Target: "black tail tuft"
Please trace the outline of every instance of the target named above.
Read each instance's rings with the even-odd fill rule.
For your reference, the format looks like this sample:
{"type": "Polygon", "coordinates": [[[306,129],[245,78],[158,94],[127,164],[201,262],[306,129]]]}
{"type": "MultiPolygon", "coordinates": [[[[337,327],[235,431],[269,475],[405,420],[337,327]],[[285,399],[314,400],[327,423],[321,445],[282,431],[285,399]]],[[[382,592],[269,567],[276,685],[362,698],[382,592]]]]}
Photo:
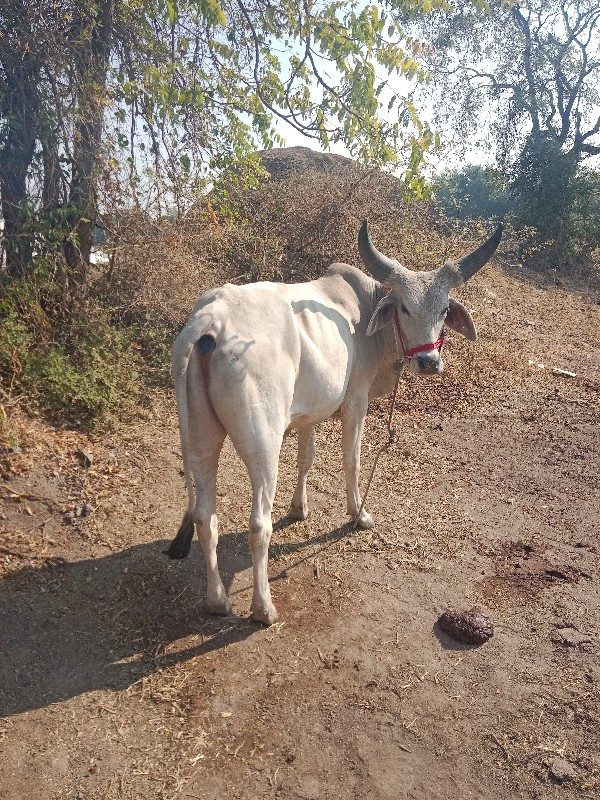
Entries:
{"type": "Polygon", "coordinates": [[[165,552],[171,559],[183,559],[189,554],[193,537],[194,529],[194,524],[190,513],[186,512],[180,527],[175,537],[168,548],[165,552]]]}

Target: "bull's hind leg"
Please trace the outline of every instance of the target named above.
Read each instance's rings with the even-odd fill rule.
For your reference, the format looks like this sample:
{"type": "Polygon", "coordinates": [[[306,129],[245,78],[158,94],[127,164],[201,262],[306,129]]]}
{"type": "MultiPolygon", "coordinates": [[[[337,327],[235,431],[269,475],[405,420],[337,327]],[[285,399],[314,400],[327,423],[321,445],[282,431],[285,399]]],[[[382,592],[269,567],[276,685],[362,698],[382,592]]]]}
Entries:
{"type": "Polygon", "coordinates": [[[217,444],[207,450],[206,445],[202,451],[190,458],[192,472],[196,487],[196,501],[192,516],[203,552],[206,566],[207,586],[207,609],[211,614],[227,615],[231,609],[227,594],[219,572],[217,559],[218,525],[216,510],[216,482],[218,462],[223,440],[217,444]]]}
{"type": "Polygon", "coordinates": [[[194,508],[186,513],[177,534],[166,552],[172,559],[183,559],[189,554],[195,525],[205,559],[207,579],[207,606],[210,613],[219,614],[227,614],[230,610],[230,605],[219,573],[217,561],[218,523],[216,512],[216,479],[219,456],[224,439],[219,439],[210,450],[203,449],[201,453],[192,458],[192,471],[196,487],[194,508]]]}
{"type": "Polygon", "coordinates": [[[308,517],[308,507],[306,486],[307,480],[307,475],[314,462],[315,454],[315,431],[314,426],[298,429],[298,455],[297,459],[298,473],[298,480],[289,511],[289,516],[295,519],[304,520],[308,517]]]}
{"type": "Polygon", "coordinates": [[[217,558],[218,524],[216,510],[216,486],[218,463],[226,432],[222,424],[215,414],[206,389],[206,378],[208,355],[200,348],[190,359],[187,378],[187,421],[183,435],[182,449],[187,455],[187,468],[193,479],[195,489],[188,485],[189,506],[181,527],[168,552],[171,557],[182,558],[189,552],[194,524],[202,547],[206,566],[208,612],[216,614],[227,614],[230,610],[230,604],[218,570],[217,558]]]}
{"type": "Polygon", "coordinates": [[[253,566],[253,594],[251,608],[253,619],[266,625],[271,625],[277,620],[278,614],[272,601],[268,579],[268,551],[272,530],[272,509],[277,483],[279,454],[283,437],[284,425],[278,426],[272,418],[268,424],[264,419],[259,422],[255,420],[252,441],[246,437],[240,438],[234,433],[231,437],[236,450],[244,462],[249,474],[252,490],[252,506],[249,524],[249,545],[253,566]]]}
{"type": "Polygon", "coordinates": [[[272,532],[272,509],[276,488],[279,450],[277,454],[274,459],[265,458],[264,463],[257,465],[248,465],[252,487],[253,497],[249,528],[249,544],[253,565],[253,595],[251,609],[253,619],[267,625],[273,624],[279,617],[272,601],[268,578],[268,550],[272,532]]]}

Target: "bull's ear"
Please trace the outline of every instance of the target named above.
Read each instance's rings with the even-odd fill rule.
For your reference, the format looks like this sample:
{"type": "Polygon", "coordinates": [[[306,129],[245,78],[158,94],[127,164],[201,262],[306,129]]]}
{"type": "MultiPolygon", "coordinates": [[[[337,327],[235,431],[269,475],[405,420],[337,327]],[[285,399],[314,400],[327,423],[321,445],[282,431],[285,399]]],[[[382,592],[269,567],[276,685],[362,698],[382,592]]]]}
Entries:
{"type": "Polygon", "coordinates": [[[449,309],[445,321],[446,326],[454,330],[462,335],[470,341],[475,341],[477,337],[475,325],[471,316],[467,309],[459,302],[453,298],[449,298],[449,309]]]}
{"type": "Polygon", "coordinates": [[[380,300],[372,316],[367,329],[367,336],[371,336],[378,330],[389,324],[393,320],[396,307],[396,301],[391,292],[380,300]]]}

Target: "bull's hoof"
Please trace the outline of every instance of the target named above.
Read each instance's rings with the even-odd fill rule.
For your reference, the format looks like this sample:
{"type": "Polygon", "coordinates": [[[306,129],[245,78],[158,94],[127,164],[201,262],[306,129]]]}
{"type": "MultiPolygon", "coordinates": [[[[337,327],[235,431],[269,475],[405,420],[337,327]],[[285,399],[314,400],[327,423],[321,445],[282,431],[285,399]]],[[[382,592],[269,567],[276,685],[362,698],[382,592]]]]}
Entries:
{"type": "Polygon", "coordinates": [[[296,520],[303,521],[307,519],[309,511],[307,505],[299,506],[298,507],[291,505],[288,512],[288,518],[296,520]]]}
{"type": "Polygon", "coordinates": [[[252,610],[251,618],[255,621],[260,623],[266,626],[270,626],[276,622],[278,618],[278,614],[273,604],[269,608],[265,609],[252,610]]]}
{"type": "Polygon", "coordinates": [[[231,612],[231,606],[228,598],[226,596],[223,600],[219,600],[211,601],[207,600],[207,609],[210,614],[220,616],[228,616],[231,612]]]}
{"type": "Polygon", "coordinates": [[[355,522],[358,528],[365,530],[373,528],[375,523],[371,515],[363,509],[359,517],[354,519],[355,522]]]}

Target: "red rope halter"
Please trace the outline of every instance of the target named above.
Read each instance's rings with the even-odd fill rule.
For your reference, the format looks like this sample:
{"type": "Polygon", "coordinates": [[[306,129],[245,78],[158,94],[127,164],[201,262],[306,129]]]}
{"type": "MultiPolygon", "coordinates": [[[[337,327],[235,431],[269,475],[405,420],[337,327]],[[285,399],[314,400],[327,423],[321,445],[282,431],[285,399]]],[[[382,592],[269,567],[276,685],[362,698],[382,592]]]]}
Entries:
{"type": "Polygon", "coordinates": [[[404,358],[409,361],[410,361],[415,354],[436,349],[441,352],[443,346],[445,335],[445,329],[443,326],[440,336],[437,341],[417,346],[407,350],[404,344],[400,328],[397,312],[394,315],[394,319],[399,341],[403,351],[404,358]]]}

